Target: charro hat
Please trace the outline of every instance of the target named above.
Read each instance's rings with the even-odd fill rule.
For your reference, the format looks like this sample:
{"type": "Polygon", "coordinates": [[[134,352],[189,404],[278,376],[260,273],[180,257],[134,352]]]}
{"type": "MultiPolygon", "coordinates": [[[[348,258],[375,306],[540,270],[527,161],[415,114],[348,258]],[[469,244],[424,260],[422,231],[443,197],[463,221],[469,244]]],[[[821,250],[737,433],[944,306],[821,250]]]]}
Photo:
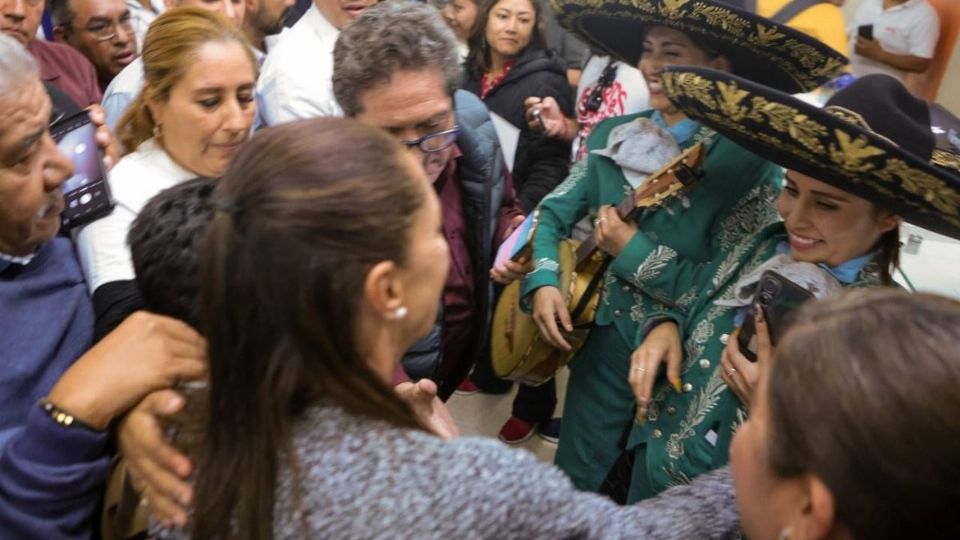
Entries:
{"type": "Polygon", "coordinates": [[[649,27],[663,26],[682,31],[693,39],[713,46],[731,61],[734,73],[788,93],[806,92],[814,89],[841,73],[848,62],[846,57],[812,37],[784,25],[716,0],[551,0],[560,24],[585,40],[594,48],[605,52],[636,67],[643,49],[643,37],[649,27]]]}
{"type": "Polygon", "coordinates": [[[861,78],[835,94],[822,109],[786,94],[725,72],[690,66],[674,66],[665,69],[661,76],[666,96],[688,116],[719,132],[757,155],[875,203],[922,227],[953,237],[960,237],[960,173],[949,165],[939,164],[935,158],[936,138],[931,128],[930,111],[927,103],[915,97],[898,81],[886,75],[872,75],[861,78]]]}
{"type": "Polygon", "coordinates": [[[931,126],[936,142],[933,153],[932,162],[939,166],[953,169],[960,173],[960,119],[952,114],[939,104],[930,104],[931,126]]]}

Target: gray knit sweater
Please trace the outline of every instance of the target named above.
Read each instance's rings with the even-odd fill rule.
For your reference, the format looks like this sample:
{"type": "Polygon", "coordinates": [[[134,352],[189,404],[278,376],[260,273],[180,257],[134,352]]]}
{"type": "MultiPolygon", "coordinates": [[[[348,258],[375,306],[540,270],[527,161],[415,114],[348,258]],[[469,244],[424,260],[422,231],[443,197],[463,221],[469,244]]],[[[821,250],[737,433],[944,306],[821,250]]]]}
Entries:
{"type": "Polygon", "coordinates": [[[288,467],[281,466],[276,502],[274,531],[276,539],[531,539],[599,538],[606,539],[715,539],[735,537],[739,519],[728,467],[698,478],[691,485],[675,487],[654,499],[622,508],[602,496],[576,491],[561,471],[540,461],[524,450],[511,449],[495,440],[475,437],[442,440],[428,434],[395,428],[385,423],[352,416],[337,408],[319,407],[310,410],[295,426],[295,447],[298,454],[300,474],[296,481],[288,467]],[[294,508],[293,484],[298,481],[302,492],[302,514],[294,508]]]}

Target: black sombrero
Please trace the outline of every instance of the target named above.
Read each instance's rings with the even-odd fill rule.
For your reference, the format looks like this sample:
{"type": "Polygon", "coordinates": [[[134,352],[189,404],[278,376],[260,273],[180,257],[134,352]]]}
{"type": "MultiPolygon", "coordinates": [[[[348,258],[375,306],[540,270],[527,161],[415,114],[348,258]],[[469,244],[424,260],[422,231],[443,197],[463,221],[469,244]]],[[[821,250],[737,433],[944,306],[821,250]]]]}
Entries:
{"type": "Polygon", "coordinates": [[[886,75],[872,75],[859,79],[833,96],[822,109],[786,94],[724,72],[691,66],[674,66],[664,70],[662,80],[665,93],[685,114],[722,134],[751,151],[780,165],[812,177],[873,202],[922,227],[953,237],[960,237],[960,173],[955,169],[937,164],[933,157],[937,142],[931,128],[929,107],[925,102],[911,95],[899,81],[886,75]]]}
{"type": "Polygon", "coordinates": [[[848,61],[846,57],[814,38],[784,25],[716,0],[551,0],[560,24],[585,40],[594,48],[601,50],[633,66],[637,65],[642,52],[645,29],[654,26],[665,26],[685,32],[693,38],[719,47],[719,51],[731,61],[734,73],[788,93],[809,92],[842,73],[848,61]]]}
{"type": "Polygon", "coordinates": [[[960,119],[952,114],[939,104],[930,104],[931,127],[936,139],[936,146],[933,152],[932,162],[936,165],[952,169],[960,173],[960,119]]]}

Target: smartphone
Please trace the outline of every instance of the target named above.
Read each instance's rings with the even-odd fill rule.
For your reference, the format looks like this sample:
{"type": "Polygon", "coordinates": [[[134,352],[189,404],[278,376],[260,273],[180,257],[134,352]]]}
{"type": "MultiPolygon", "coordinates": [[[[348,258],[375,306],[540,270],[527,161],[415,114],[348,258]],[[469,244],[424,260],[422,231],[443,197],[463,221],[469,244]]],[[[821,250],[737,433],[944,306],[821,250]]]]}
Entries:
{"type": "Polygon", "coordinates": [[[76,227],[93,221],[110,213],[114,206],[103,164],[103,155],[96,142],[96,127],[91,123],[87,110],[58,121],[50,127],[50,131],[59,148],[74,164],[74,175],[67,180],[63,186],[65,208],[60,218],[64,227],[69,228],[76,227]]]}
{"type": "Polygon", "coordinates": [[[873,28],[873,24],[869,25],[862,25],[858,26],[858,36],[862,37],[866,39],[872,40],[874,39],[873,28]]]}
{"type": "Polygon", "coordinates": [[[542,114],[539,109],[535,109],[532,114],[537,124],[539,131],[546,134],[546,127],[544,122],[542,118],[542,114]]]}
{"type": "Polygon", "coordinates": [[[755,310],[758,305],[762,310],[770,336],[771,344],[775,346],[790,324],[790,315],[805,302],[815,297],[811,292],[773,271],[766,271],[761,276],[754,298],[738,336],[738,342],[740,350],[748,360],[755,362],[757,358],[757,346],[755,322],[755,310]]]}

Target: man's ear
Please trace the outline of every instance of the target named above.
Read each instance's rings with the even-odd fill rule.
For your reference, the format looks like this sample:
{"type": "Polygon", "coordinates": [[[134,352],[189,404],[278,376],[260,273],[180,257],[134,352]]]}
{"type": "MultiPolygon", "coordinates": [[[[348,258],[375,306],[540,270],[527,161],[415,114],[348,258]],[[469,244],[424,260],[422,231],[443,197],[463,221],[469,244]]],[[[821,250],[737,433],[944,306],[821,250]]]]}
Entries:
{"type": "Polygon", "coordinates": [[[58,25],[53,28],[54,38],[56,42],[65,43],[69,43],[68,39],[70,35],[70,30],[62,25],[58,25]]]}
{"type": "Polygon", "coordinates": [[[399,276],[398,268],[393,261],[382,261],[372,267],[368,273],[364,282],[363,292],[365,300],[372,310],[389,320],[395,318],[394,314],[404,305],[403,300],[404,291],[402,281],[399,276]]]}

